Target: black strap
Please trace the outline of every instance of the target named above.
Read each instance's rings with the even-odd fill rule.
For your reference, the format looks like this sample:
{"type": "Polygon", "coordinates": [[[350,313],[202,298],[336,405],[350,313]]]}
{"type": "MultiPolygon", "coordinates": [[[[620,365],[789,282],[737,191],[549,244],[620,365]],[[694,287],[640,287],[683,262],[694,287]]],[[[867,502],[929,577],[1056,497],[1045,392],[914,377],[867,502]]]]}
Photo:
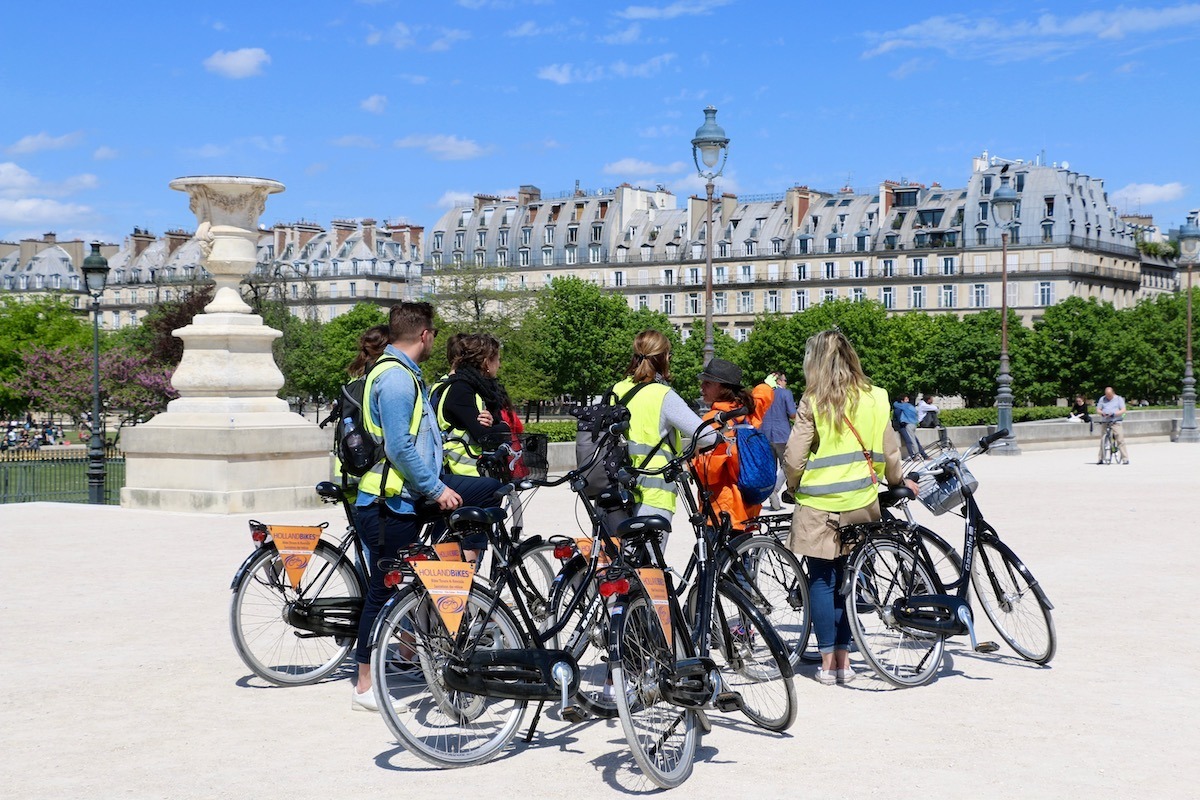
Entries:
{"type": "MultiPolygon", "coordinates": [[[[637,384],[633,387],[622,397],[617,402],[621,405],[626,407],[639,392],[655,381],[645,381],[637,384]]],[[[646,456],[641,463],[637,465],[639,469],[645,467],[669,439],[671,435],[669,432],[665,437],[661,438],[646,456]]]]}

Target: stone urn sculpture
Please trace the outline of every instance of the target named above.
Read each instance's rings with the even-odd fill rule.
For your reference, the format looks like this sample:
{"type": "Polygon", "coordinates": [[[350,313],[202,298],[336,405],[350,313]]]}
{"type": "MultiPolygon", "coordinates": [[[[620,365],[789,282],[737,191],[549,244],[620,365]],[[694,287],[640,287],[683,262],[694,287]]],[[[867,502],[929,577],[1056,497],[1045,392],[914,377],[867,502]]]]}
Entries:
{"type": "Polygon", "coordinates": [[[294,413],[277,393],[285,381],[272,355],[272,342],[282,334],[266,326],[242,299],[237,286],[255,268],[260,219],[268,195],[283,191],[284,185],[274,180],[234,176],[179,177],[169,187],[189,194],[191,210],[196,214],[204,266],[217,283],[214,298],[190,324],[173,333],[184,341],[184,354],[171,380],[180,397],[168,403],[167,411],[125,432],[126,485],[122,492],[123,507],[226,513],[295,509],[316,506],[315,484],[330,476],[330,440],[317,426],[294,413]]]}

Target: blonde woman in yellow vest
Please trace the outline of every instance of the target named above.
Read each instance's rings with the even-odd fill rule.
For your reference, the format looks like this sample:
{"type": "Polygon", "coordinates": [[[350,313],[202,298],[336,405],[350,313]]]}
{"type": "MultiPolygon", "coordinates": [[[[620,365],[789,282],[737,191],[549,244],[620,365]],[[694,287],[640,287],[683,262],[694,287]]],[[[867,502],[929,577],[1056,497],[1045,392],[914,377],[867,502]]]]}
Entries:
{"type": "Polygon", "coordinates": [[[838,592],[845,564],[845,552],[838,534],[838,527],[881,518],[877,495],[882,482],[893,487],[903,482],[899,438],[890,424],[891,410],[886,391],[873,385],[864,373],[854,347],[839,330],[829,330],[814,335],[807,341],[803,366],[806,383],[805,391],[797,406],[797,419],[787,443],[784,457],[785,481],[797,500],[788,544],[793,551],[808,558],[811,615],[822,662],[816,677],[824,685],[849,683],[855,676],[849,662],[850,626],[845,611],[845,597],[838,592]]]}
{"type": "MultiPolygon", "coordinates": [[[[612,393],[630,410],[630,426],[627,435],[630,456],[635,466],[653,469],[665,465],[681,448],[681,436],[690,436],[703,421],[670,386],[670,341],[656,330],[645,330],[637,335],[633,344],[633,354],[627,370],[627,377],[613,386],[612,393]]],[[[634,492],[634,515],[660,514],[670,520],[676,508],[676,487],[659,476],[642,476],[634,492]]],[[[714,431],[705,435],[701,448],[716,444],[718,434],[714,431]]]]}

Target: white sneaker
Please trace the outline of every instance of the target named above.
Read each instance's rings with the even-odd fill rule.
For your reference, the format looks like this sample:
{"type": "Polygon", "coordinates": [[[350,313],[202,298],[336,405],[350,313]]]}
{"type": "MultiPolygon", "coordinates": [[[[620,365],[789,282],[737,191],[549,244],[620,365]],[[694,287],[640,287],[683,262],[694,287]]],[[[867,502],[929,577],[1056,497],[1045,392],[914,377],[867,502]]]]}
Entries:
{"type": "Polygon", "coordinates": [[[856,677],[856,673],[852,667],[848,665],[845,669],[840,669],[834,670],[836,684],[843,685],[851,683],[856,677]]]}
{"type": "Polygon", "coordinates": [[[373,691],[373,687],[362,693],[357,692],[357,684],[352,684],[352,710],[356,711],[373,712],[378,712],[378,708],[373,691]]]}
{"type": "Polygon", "coordinates": [[[831,686],[837,682],[836,677],[836,670],[831,670],[827,671],[819,667],[815,676],[817,681],[823,685],[831,686]]]}

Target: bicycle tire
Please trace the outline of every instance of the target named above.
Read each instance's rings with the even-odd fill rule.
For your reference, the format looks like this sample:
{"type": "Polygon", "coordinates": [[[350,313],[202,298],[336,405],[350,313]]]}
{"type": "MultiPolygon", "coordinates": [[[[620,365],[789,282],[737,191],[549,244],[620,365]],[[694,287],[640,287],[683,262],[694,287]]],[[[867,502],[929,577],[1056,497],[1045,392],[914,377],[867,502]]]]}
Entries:
{"type": "Polygon", "coordinates": [[[944,589],[960,579],[962,572],[962,558],[955,548],[939,535],[922,526],[918,526],[917,531],[926,548],[936,575],[944,589]]]}
{"type": "MultiPolygon", "coordinates": [[[[377,628],[371,658],[375,700],[389,729],[409,752],[436,766],[453,768],[486,762],[500,753],[518,733],[528,701],[503,699],[458,692],[445,687],[442,676],[445,665],[457,648],[423,588],[413,586],[391,600],[377,628]]],[[[472,626],[468,641],[481,640],[480,647],[521,648],[527,645],[522,629],[510,610],[501,602],[485,620],[484,615],[494,599],[492,594],[475,585],[469,594],[462,624],[472,626]]]]}
{"type": "MultiPolygon", "coordinates": [[[[710,641],[710,654],[720,667],[725,687],[741,695],[743,703],[741,710],[751,722],[764,729],[779,732],[787,730],[795,720],[797,710],[791,653],[787,649],[764,615],[755,607],[741,589],[730,581],[729,576],[721,576],[717,589],[717,601],[714,605],[712,622],[713,634],[710,641]]],[[[689,602],[689,610],[694,608],[694,602],[689,602]]]]}
{"type": "MultiPolygon", "coordinates": [[[[286,610],[303,593],[306,601],[346,599],[346,605],[356,605],[359,611],[365,592],[358,572],[347,558],[327,542],[319,542],[301,580],[299,592],[291,587],[274,544],[264,545],[248,562],[233,587],[230,609],[230,632],[238,655],[254,674],[281,687],[313,684],[333,674],[343,663],[355,642],[355,637],[316,636],[288,622],[286,610]],[[308,597],[306,591],[324,579],[324,584],[316,597],[308,597]]],[[[342,621],[356,625],[358,613],[347,610],[342,621]]]]}
{"type": "MultiPolygon", "coordinates": [[[[618,716],[616,701],[610,678],[608,659],[609,621],[608,610],[598,596],[594,579],[587,588],[587,594],[577,605],[573,612],[575,622],[564,627],[555,638],[555,648],[568,649],[578,662],[580,680],[576,699],[591,715],[608,720],[618,716]]],[[[556,577],[551,596],[549,622],[557,622],[582,584],[587,565],[581,559],[572,559],[556,577]]]]}
{"type": "Polygon", "coordinates": [[[671,704],[662,697],[659,682],[662,670],[674,665],[676,658],[665,640],[659,620],[648,598],[639,590],[622,599],[613,609],[610,651],[612,678],[621,725],[634,760],[644,775],[659,788],[673,788],[682,784],[691,774],[700,737],[696,711],[671,704]]]}
{"type": "Polygon", "coordinates": [[[846,598],[846,610],[854,638],[860,652],[876,673],[887,682],[899,687],[917,686],[932,680],[940,667],[944,650],[944,636],[906,628],[896,623],[891,612],[892,604],[901,597],[935,593],[935,584],[932,575],[911,549],[891,537],[871,537],[854,552],[848,565],[848,585],[853,596],[846,598]]]}
{"type": "Polygon", "coordinates": [[[794,668],[800,663],[811,632],[811,623],[808,580],[799,560],[790,550],[771,535],[756,534],[739,538],[730,544],[742,560],[743,571],[727,561],[720,566],[721,572],[733,579],[773,627],[789,653],[789,660],[794,668]]]}
{"type": "Polygon", "coordinates": [[[971,577],[975,593],[985,613],[1000,636],[1015,651],[1024,658],[1037,664],[1047,664],[1056,652],[1056,634],[1049,608],[1043,603],[1041,595],[1033,589],[1034,580],[1026,567],[1005,544],[989,537],[978,541],[971,577]]]}

